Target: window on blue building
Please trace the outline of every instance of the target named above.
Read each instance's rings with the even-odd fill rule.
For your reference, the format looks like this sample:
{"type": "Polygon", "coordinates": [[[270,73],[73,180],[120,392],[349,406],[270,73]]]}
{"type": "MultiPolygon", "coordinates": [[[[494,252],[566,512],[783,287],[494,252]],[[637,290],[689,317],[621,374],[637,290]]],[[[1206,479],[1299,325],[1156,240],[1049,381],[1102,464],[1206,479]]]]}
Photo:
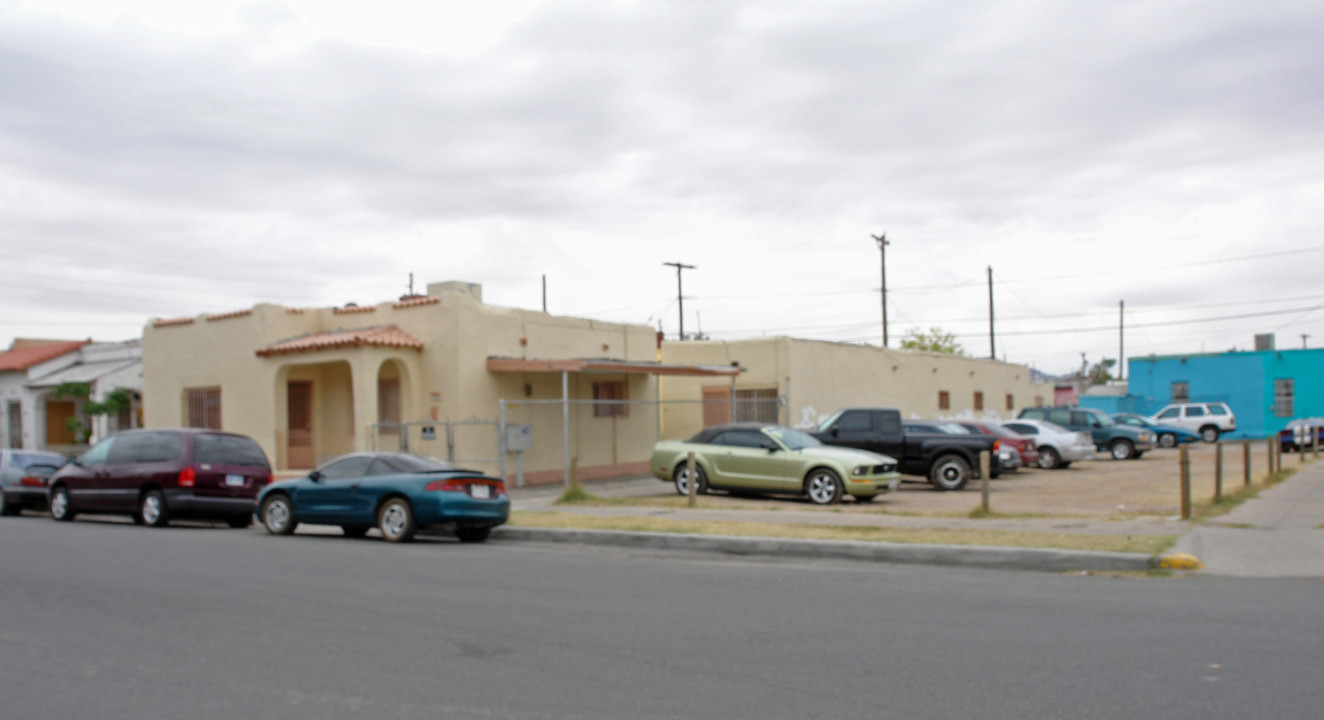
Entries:
{"type": "Polygon", "coordinates": [[[1171,385],[1171,402],[1176,403],[1189,401],[1189,382],[1181,381],[1183,382],[1173,382],[1171,385]]]}
{"type": "Polygon", "coordinates": [[[1274,383],[1275,391],[1274,414],[1278,417],[1293,417],[1294,413],[1294,379],[1275,379],[1274,383]]]}

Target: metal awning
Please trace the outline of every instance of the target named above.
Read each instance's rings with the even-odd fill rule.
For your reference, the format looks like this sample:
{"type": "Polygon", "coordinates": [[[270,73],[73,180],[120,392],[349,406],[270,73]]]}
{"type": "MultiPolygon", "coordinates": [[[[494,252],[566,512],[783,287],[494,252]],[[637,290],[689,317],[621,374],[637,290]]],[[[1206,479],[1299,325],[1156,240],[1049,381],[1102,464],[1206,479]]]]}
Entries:
{"type": "Polygon", "coordinates": [[[583,358],[555,360],[489,357],[487,361],[487,369],[491,372],[576,373],[603,373],[684,376],[736,376],[744,371],[739,366],[707,365],[688,365],[682,364],[583,358]]]}
{"type": "Polygon", "coordinates": [[[123,360],[92,363],[82,363],[74,365],[33,380],[26,384],[29,388],[44,388],[57,387],[62,384],[71,382],[90,383],[110,374],[142,363],[138,360],[127,361],[123,360]]]}

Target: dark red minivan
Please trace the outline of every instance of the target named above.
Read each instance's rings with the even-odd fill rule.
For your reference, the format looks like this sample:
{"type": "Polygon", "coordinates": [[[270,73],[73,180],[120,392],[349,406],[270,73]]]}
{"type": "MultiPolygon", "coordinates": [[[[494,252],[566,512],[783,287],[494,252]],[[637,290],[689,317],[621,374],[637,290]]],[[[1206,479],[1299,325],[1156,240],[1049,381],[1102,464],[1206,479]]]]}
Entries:
{"type": "Polygon", "coordinates": [[[237,528],[251,524],[255,498],[259,490],[271,481],[271,468],[260,446],[248,436],[204,429],[147,429],[121,432],[102,440],[50,477],[49,506],[53,519],[68,522],[78,513],[131,515],[135,522],[160,527],[174,519],[222,520],[237,528]]]}

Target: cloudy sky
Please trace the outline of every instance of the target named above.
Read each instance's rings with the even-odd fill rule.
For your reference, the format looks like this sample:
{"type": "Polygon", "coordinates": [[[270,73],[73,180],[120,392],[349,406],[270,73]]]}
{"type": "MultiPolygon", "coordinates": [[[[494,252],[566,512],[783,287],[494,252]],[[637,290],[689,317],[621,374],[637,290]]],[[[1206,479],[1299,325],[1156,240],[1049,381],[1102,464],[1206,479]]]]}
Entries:
{"type": "Polygon", "coordinates": [[[685,329],[723,340],[779,334],[853,342],[880,343],[880,252],[871,235],[886,233],[890,342],[914,328],[942,327],[975,356],[989,353],[987,268],[992,267],[998,357],[1057,373],[1118,354],[1118,305],[1126,301],[1126,355],[1247,349],[1256,333],[1276,332],[1278,347],[1324,346],[1324,9],[1318,1],[892,0],[888,2],[750,0],[488,0],[464,3],[178,0],[0,0],[0,345],[19,337],[128,339],[149,319],[234,310],[265,301],[304,307],[384,302],[433,281],[481,282],[488,303],[539,310],[545,274],[550,312],[677,329],[676,272],[665,262],[685,262],[685,329]]]}

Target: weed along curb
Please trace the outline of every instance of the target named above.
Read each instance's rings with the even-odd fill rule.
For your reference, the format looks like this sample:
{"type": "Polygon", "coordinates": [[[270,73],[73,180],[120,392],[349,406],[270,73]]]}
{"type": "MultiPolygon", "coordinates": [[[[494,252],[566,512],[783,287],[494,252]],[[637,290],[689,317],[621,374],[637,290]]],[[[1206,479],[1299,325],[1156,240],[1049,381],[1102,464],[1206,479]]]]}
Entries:
{"type": "Polygon", "coordinates": [[[501,540],[577,544],[665,550],[682,550],[732,555],[850,560],[903,564],[918,564],[1054,572],[1081,571],[1147,571],[1155,566],[1155,559],[1147,554],[1054,549],[819,540],[723,536],[717,535],[521,527],[506,526],[495,529],[492,536],[501,540]]]}

